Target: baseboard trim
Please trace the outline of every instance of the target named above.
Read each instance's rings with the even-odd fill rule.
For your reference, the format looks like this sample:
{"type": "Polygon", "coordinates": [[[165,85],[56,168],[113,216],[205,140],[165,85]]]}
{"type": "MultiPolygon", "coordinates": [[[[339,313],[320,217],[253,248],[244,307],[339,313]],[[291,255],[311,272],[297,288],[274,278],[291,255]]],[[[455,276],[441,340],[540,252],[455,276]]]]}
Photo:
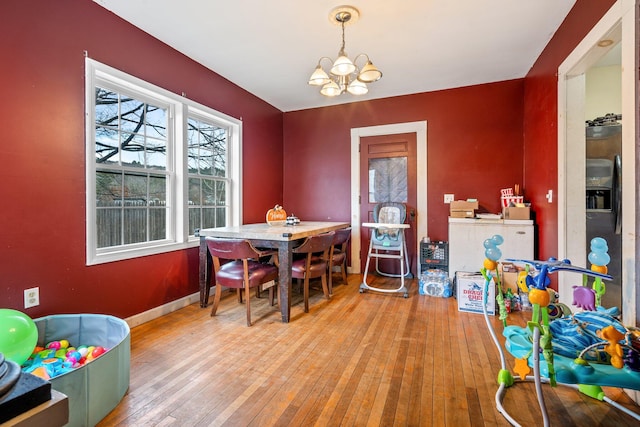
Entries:
{"type": "Polygon", "coordinates": [[[199,301],[200,297],[199,291],[179,299],[151,309],[125,319],[130,328],[137,326],[187,306],[199,301]]]}

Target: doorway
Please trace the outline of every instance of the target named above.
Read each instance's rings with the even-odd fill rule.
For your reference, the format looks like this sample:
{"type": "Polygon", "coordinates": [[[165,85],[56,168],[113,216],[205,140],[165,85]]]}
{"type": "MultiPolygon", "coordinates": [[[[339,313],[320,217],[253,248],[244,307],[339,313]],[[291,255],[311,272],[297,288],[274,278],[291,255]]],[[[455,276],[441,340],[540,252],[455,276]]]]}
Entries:
{"type": "MultiPolygon", "coordinates": [[[[391,202],[402,203],[405,207],[405,223],[410,224],[410,228],[404,233],[407,247],[407,255],[409,260],[417,259],[415,238],[416,214],[416,133],[411,133],[371,136],[360,138],[360,216],[364,222],[375,222],[374,215],[374,208],[380,203],[391,202]]],[[[382,258],[376,260],[380,272],[395,275],[400,275],[400,264],[395,260],[382,258]]],[[[361,250],[361,270],[363,270],[370,238],[368,228],[362,227],[361,232],[362,239],[361,250]]],[[[417,276],[417,265],[410,262],[406,272],[417,276]]]]}
{"type": "MultiPolygon", "coordinates": [[[[637,113],[636,109],[635,52],[635,18],[634,1],[618,0],[558,68],[558,258],[574,259],[576,266],[585,263],[589,249],[586,243],[586,221],[576,221],[576,218],[585,218],[587,213],[585,199],[586,177],[586,145],[585,132],[586,108],[586,72],[603,58],[609,50],[619,43],[621,48],[621,63],[622,167],[622,223],[621,262],[622,315],[624,324],[635,324],[637,319],[636,306],[636,259],[635,255],[636,229],[636,206],[635,202],[636,182],[635,142],[637,113]],[[603,46],[604,39],[613,41],[607,46],[603,46]]],[[[570,305],[575,275],[561,272],[558,276],[559,293],[562,301],[570,305]]]]}
{"type": "MultiPolygon", "coordinates": [[[[360,192],[361,184],[360,148],[361,138],[375,136],[414,133],[416,137],[416,200],[415,229],[413,233],[415,241],[411,251],[419,255],[419,242],[423,236],[427,236],[427,223],[426,219],[427,211],[427,121],[403,123],[357,128],[351,129],[351,216],[352,236],[350,273],[358,274],[362,272],[361,248],[362,244],[361,222],[366,222],[366,218],[361,218],[360,207],[361,196],[360,192]]],[[[416,255],[410,263],[417,266],[419,262],[416,255]]]]}

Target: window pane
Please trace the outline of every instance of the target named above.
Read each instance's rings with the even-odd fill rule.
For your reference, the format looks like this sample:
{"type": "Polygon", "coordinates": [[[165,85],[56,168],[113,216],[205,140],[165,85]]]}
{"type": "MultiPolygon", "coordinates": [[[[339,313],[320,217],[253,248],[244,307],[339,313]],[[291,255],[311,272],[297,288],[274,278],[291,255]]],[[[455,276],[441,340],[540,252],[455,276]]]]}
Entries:
{"type": "Polygon", "coordinates": [[[147,138],[146,151],[146,167],[161,170],[165,170],[167,161],[166,151],[166,141],[162,140],[147,138]]]}
{"type": "Polygon", "coordinates": [[[125,208],[123,211],[123,221],[124,239],[123,244],[127,244],[138,243],[147,241],[147,210],[140,208],[125,208]]]}
{"type": "Polygon", "coordinates": [[[112,206],[119,205],[122,198],[122,175],[118,172],[96,172],[96,206],[112,206]]]}
{"type": "Polygon", "coordinates": [[[121,136],[122,140],[121,145],[122,148],[121,153],[121,159],[122,165],[139,167],[143,168],[145,164],[144,151],[144,136],[137,134],[122,133],[121,136]]]}
{"type": "Polygon", "coordinates": [[[216,223],[216,209],[212,208],[205,208],[207,209],[202,209],[202,223],[201,228],[209,228],[218,226],[216,223]]]}
{"type": "Polygon", "coordinates": [[[390,157],[388,158],[377,158],[369,160],[369,203],[394,202],[407,203],[407,157],[390,157]]]}
{"type": "Polygon", "coordinates": [[[145,206],[147,203],[147,177],[139,175],[125,175],[124,182],[124,194],[125,206],[145,206]]]}
{"type": "Polygon", "coordinates": [[[95,107],[95,121],[96,125],[110,126],[116,128],[118,127],[119,117],[118,111],[119,103],[119,98],[118,94],[109,90],[97,87],[95,89],[96,104],[95,107]]]}
{"type": "Polygon", "coordinates": [[[204,123],[200,123],[199,150],[199,173],[203,175],[212,175],[213,171],[212,131],[211,127],[204,123]]]}
{"type": "Polygon", "coordinates": [[[149,229],[150,235],[149,240],[161,240],[166,238],[166,209],[161,208],[149,209],[149,229]]]}
{"type": "Polygon", "coordinates": [[[188,121],[188,164],[190,173],[198,173],[202,175],[226,176],[227,130],[223,128],[191,118],[188,121]]]}
{"type": "Polygon", "coordinates": [[[195,208],[191,207],[189,209],[189,234],[193,236],[195,229],[203,228],[201,226],[201,211],[199,207],[195,208]]]}
{"type": "Polygon", "coordinates": [[[149,137],[161,139],[166,139],[167,137],[166,133],[167,125],[167,113],[166,109],[150,105],[147,105],[146,124],[146,136],[149,137]]]}
{"type": "Polygon", "coordinates": [[[120,112],[120,130],[122,131],[136,133],[144,131],[142,127],[144,123],[143,120],[144,102],[124,96],[121,97],[120,112]]]}
{"type": "Polygon", "coordinates": [[[222,227],[227,225],[226,222],[226,213],[227,209],[225,208],[216,208],[216,226],[218,227],[222,227]]]}
{"type": "Polygon", "coordinates": [[[118,140],[117,136],[119,99],[118,94],[108,90],[96,87],[95,91],[96,101],[95,117],[96,129],[96,158],[98,162],[113,161],[118,161],[118,157],[113,155],[117,154],[118,140]]]}
{"type": "Polygon", "coordinates": [[[201,203],[200,182],[202,180],[195,178],[189,178],[188,201],[189,205],[195,205],[199,206],[203,203],[201,203]]]}
{"type": "Polygon", "coordinates": [[[96,163],[108,164],[111,163],[118,163],[119,159],[118,154],[119,146],[118,135],[118,131],[114,129],[96,126],[96,143],[95,147],[96,155],[96,163]]]}
{"type": "Polygon", "coordinates": [[[216,203],[218,206],[222,206],[226,205],[226,182],[224,181],[216,181],[216,203]]]}
{"type": "Polygon", "coordinates": [[[188,120],[188,132],[187,130],[188,146],[187,150],[188,158],[188,165],[189,173],[198,173],[199,139],[198,122],[190,117],[188,120]]]}
{"type": "Polygon", "coordinates": [[[166,206],[167,192],[167,180],[165,176],[151,176],[149,179],[149,183],[148,204],[152,204],[155,206],[166,206]]]}
{"type": "Polygon", "coordinates": [[[227,175],[226,161],[227,151],[227,138],[228,134],[227,130],[222,128],[218,128],[215,133],[215,142],[213,150],[214,154],[214,168],[213,175],[220,177],[226,177],[227,175]]]}
{"type": "Polygon", "coordinates": [[[214,131],[215,127],[209,123],[199,122],[200,139],[200,143],[201,147],[205,147],[209,149],[213,148],[214,140],[214,131]]]}
{"type": "Polygon", "coordinates": [[[97,209],[96,214],[97,248],[101,248],[121,245],[122,223],[122,211],[118,208],[111,208],[109,209],[97,209]]]}
{"type": "Polygon", "coordinates": [[[215,182],[211,180],[202,180],[202,191],[203,205],[215,205],[216,203],[215,186],[215,182]]]}
{"type": "Polygon", "coordinates": [[[214,174],[214,157],[212,156],[210,151],[205,150],[201,150],[200,161],[200,174],[210,176],[214,174]]]}

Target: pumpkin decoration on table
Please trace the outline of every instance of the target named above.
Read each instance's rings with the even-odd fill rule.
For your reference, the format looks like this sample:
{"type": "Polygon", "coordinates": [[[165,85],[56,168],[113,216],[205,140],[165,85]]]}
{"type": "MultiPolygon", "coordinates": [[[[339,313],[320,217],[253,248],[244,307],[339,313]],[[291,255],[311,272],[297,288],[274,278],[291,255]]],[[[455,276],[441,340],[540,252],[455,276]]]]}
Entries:
{"type": "Polygon", "coordinates": [[[266,215],[266,221],[269,225],[274,226],[282,225],[286,224],[287,214],[285,210],[284,210],[282,206],[276,204],[273,208],[268,211],[266,215]]]}

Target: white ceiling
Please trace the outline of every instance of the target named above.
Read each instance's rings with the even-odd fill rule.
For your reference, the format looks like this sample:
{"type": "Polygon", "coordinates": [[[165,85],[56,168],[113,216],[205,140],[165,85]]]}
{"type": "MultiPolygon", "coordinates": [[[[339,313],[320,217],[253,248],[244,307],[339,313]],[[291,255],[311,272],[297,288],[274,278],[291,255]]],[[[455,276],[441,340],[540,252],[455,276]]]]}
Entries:
{"type": "Polygon", "coordinates": [[[343,103],[452,88],[524,77],[577,0],[354,0],[343,4],[341,0],[135,0],[93,0],[141,29],[284,112],[343,103]],[[341,42],[341,28],[329,21],[329,13],[334,7],[348,3],[360,10],[359,20],[345,27],[346,51],[352,59],[359,53],[366,53],[383,73],[382,79],[369,85],[369,94],[358,97],[347,94],[332,99],[321,96],[317,87],[308,85],[307,81],[321,56],[336,58],[341,42]]]}

